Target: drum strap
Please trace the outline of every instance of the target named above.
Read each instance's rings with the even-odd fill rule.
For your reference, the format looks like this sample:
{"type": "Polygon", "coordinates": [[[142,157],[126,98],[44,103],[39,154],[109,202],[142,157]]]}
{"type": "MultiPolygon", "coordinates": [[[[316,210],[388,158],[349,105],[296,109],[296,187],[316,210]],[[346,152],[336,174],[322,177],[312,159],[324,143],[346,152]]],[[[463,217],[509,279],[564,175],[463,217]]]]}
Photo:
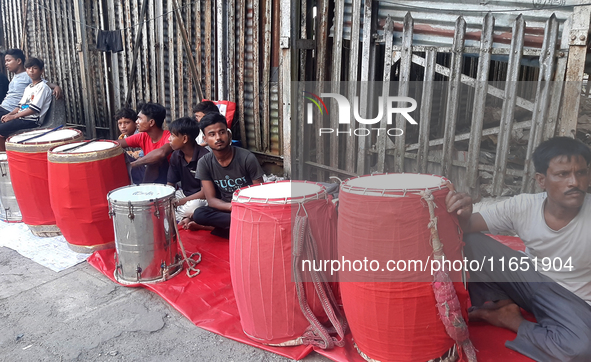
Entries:
{"type": "MultiPolygon", "coordinates": [[[[185,249],[180,237],[178,227],[176,222],[174,222],[177,239],[180,246],[183,257],[183,260],[179,261],[179,263],[182,267],[182,263],[187,262],[187,268],[186,273],[189,278],[192,278],[200,274],[200,269],[196,268],[197,264],[201,263],[202,255],[198,252],[192,253],[188,258],[185,249]],[[196,255],[199,258],[195,259],[196,255]]],[[[174,210],[174,208],[171,209],[174,210]]]]}
{"type": "MultiPolygon", "coordinates": [[[[453,284],[447,272],[443,269],[434,273],[432,286],[437,304],[439,315],[448,335],[462,348],[469,362],[476,362],[476,353],[473,345],[469,338],[468,328],[461,312],[461,306],[453,284]]],[[[435,215],[435,207],[434,197],[428,189],[420,193],[422,198],[426,203],[429,209],[430,221],[427,227],[431,230],[431,242],[435,259],[440,260],[445,256],[437,228],[437,218],[435,215]]]]}
{"type": "Polygon", "coordinates": [[[292,276],[296,284],[296,289],[301,310],[306,318],[310,322],[310,326],[302,337],[303,343],[317,346],[323,349],[332,349],[335,345],[340,347],[344,346],[345,340],[344,338],[347,327],[347,322],[337,305],[336,300],[329,286],[325,276],[322,272],[311,270],[311,275],[315,290],[320,300],[324,310],[330,321],[332,326],[327,328],[320,323],[312,311],[308,303],[301,273],[298,266],[304,256],[309,260],[314,260],[318,257],[317,246],[308,223],[308,215],[299,215],[299,211],[295,218],[295,222],[292,232],[293,247],[292,258],[292,276]],[[331,337],[331,333],[337,333],[339,338],[331,337]]]}

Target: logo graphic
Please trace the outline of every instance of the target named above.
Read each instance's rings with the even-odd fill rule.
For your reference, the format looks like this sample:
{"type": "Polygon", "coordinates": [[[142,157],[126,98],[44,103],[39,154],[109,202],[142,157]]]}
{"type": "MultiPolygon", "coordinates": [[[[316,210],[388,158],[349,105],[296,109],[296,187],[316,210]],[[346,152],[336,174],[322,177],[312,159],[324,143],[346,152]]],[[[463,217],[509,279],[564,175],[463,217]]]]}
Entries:
{"type": "MultiPolygon", "coordinates": [[[[358,123],[366,125],[373,125],[380,122],[386,116],[387,125],[393,125],[393,115],[398,113],[402,116],[412,125],[419,124],[408,114],[417,108],[417,103],[413,98],[407,97],[378,97],[378,113],[375,118],[367,119],[362,118],[360,114],[359,96],[353,97],[353,117],[358,123]],[[398,105],[407,105],[411,105],[407,107],[398,107],[398,105]]],[[[338,124],[351,124],[351,106],[348,99],[343,95],[336,93],[322,93],[318,96],[312,93],[304,91],[304,97],[314,103],[322,115],[324,114],[321,103],[328,116],[327,107],[321,98],[330,97],[336,101],[338,108],[338,124]],[[306,93],[314,97],[314,98],[305,95],[306,93]]],[[[337,128],[320,128],[319,133],[333,133],[337,135],[344,133],[350,135],[354,134],[357,136],[368,136],[372,130],[376,130],[379,134],[381,130],[391,136],[401,136],[404,130],[397,128],[392,128],[388,129],[382,128],[363,128],[351,129],[344,131],[337,128]]],[[[313,124],[313,104],[307,103],[307,124],[313,124]]]]}

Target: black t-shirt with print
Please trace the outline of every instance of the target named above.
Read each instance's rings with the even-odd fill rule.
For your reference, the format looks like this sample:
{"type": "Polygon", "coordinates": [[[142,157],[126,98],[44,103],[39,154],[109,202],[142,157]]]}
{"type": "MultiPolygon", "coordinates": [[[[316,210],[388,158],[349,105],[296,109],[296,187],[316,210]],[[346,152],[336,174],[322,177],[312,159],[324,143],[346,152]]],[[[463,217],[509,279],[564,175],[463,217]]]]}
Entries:
{"type": "Polygon", "coordinates": [[[197,167],[197,172],[195,177],[201,180],[208,180],[214,183],[216,190],[216,197],[226,202],[231,202],[233,192],[241,188],[253,184],[253,180],[263,177],[263,171],[254,155],[249,151],[242,148],[230,146],[234,151],[234,157],[228,166],[222,167],[217,160],[213,152],[204,155],[199,161],[197,167]]]}

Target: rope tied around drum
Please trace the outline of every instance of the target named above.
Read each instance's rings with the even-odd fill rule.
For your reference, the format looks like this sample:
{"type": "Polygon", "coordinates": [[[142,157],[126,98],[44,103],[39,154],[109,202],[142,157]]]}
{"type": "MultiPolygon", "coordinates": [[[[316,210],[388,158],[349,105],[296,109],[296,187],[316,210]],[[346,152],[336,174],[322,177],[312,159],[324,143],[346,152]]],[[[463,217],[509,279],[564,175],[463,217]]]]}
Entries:
{"type": "MultiPolygon", "coordinates": [[[[467,325],[462,315],[460,303],[452,282],[444,267],[442,267],[433,274],[433,281],[432,286],[437,304],[436,305],[441,320],[447,333],[463,350],[469,362],[476,362],[476,351],[470,339],[467,325]]],[[[421,192],[421,200],[425,201],[429,209],[429,220],[428,227],[431,233],[431,243],[433,250],[434,259],[440,260],[445,257],[443,246],[438,233],[437,226],[438,219],[435,215],[435,198],[431,191],[427,189],[421,192]]]]}
{"type": "Polygon", "coordinates": [[[174,223],[177,239],[179,244],[181,248],[181,252],[184,258],[177,263],[182,267],[183,262],[186,262],[187,266],[186,274],[190,279],[200,274],[200,270],[195,267],[202,261],[202,257],[201,253],[197,252],[192,253],[188,258],[183,244],[180,237],[178,227],[175,221],[174,223]],[[195,256],[198,256],[197,260],[194,259],[195,256]]]}

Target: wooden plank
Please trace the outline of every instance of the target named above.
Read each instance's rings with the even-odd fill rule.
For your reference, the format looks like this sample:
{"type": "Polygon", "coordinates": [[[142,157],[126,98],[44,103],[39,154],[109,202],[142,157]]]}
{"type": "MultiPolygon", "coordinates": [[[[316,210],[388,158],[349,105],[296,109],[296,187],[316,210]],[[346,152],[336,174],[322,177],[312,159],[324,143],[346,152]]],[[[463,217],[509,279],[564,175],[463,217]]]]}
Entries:
{"type": "Polygon", "coordinates": [[[246,133],[245,116],[245,85],[244,87],[245,79],[245,55],[246,51],[245,46],[245,39],[246,5],[246,0],[238,0],[239,11],[237,18],[238,32],[239,36],[238,41],[238,68],[237,72],[238,90],[237,102],[238,108],[238,118],[240,129],[241,139],[244,147],[248,149],[248,141],[246,133]]]}
{"type": "Polygon", "coordinates": [[[227,59],[225,46],[227,45],[227,37],[226,30],[224,26],[225,11],[224,10],[224,0],[216,0],[216,37],[217,41],[216,54],[217,84],[217,100],[226,100],[226,76],[225,72],[229,60],[227,59]]]}
{"type": "Polygon", "coordinates": [[[525,26],[525,22],[522,15],[519,15],[514,23],[512,31],[513,36],[511,44],[513,51],[509,57],[505,91],[505,98],[503,103],[495,162],[495,171],[493,175],[493,195],[500,196],[504,187],[504,180],[510,145],[511,130],[513,125],[515,104],[520,63],[522,54],[525,26]]]}
{"type": "MultiPolygon", "coordinates": [[[[557,132],[558,119],[562,100],[564,82],[568,57],[566,51],[559,51],[557,55],[556,68],[553,76],[551,90],[552,95],[550,101],[547,120],[544,132],[544,140],[553,137],[557,132]]],[[[571,19],[569,18],[563,23],[562,36],[560,43],[560,49],[567,49],[570,39],[571,19]]]]}
{"type": "MultiPolygon", "coordinates": [[[[202,66],[202,47],[203,35],[201,32],[201,0],[195,2],[195,44],[196,62],[196,66],[198,67],[200,76],[204,73],[202,66]]],[[[202,86],[202,77],[198,80],[200,81],[199,85],[196,85],[199,89],[196,94],[197,99],[195,100],[197,104],[203,100],[203,94],[204,90],[202,86]],[[199,93],[202,96],[198,96],[199,93]]]]}
{"type": "Polygon", "coordinates": [[[165,43],[164,38],[164,16],[162,16],[164,11],[162,2],[156,0],[155,5],[155,13],[158,18],[155,20],[156,32],[156,45],[155,43],[157,64],[160,71],[156,72],[158,87],[158,103],[166,107],[166,77],[164,73],[165,68],[164,53],[164,47],[165,43]]]}
{"type": "Polygon", "coordinates": [[[172,120],[176,118],[177,103],[176,92],[175,58],[174,45],[175,45],[176,33],[174,30],[174,17],[177,12],[172,10],[174,10],[174,6],[172,1],[167,1],[167,19],[168,33],[167,31],[168,39],[168,50],[167,48],[169,71],[168,77],[169,87],[169,96],[170,116],[172,120]]]}
{"type": "MultiPolygon", "coordinates": [[[[129,83],[130,87],[127,94],[125,103],[128,107],[131,101],[131,91],[134,85],[136,86],[136,91],[141,94],[142,98],[146,96],[143,94],[141,85],[142,83],[141,79],[135,83],[136,75],[140,78],[141,74],[137,74],[136,70],[139,72],[137,65],[137,61],[139,54],[139,50],[141,46],[140,41],[142,37],[142,33],[144,28],[143,26],[138,26],[135,43],[134,41],[133,45],[133,49],[132,64],[130,74],[130,78],[129,83]]],[[[138,15],[138,24],[141,24],[144,20],[147,8],[147,4],[148,0],[143,0],[142,6],[139,14],[138,15]]]]}
{"type": "MultiPolygon", "coordinates": [[[[92,66],[91,67],[90,77],[94,84],[95,109],[97,116],[97,121],[98,125],[108,128],[109,132],[109,138],[117,138],[120,132],[115,132],[114,125],[111,119],[112,112],[109,91],[111,87],[108,85],[107,80],[109,76],[109,72],[107,62],[107,53],[99,52],[99,56],[90,58],[92,66]]],[[[93,9],[94,17],[94,25],[102,29],[107,29],[108,27],[104,22],[103,1],[98,1],[93,9]]],[[[89,32],[94,39],[93,43],[96,48],[96,29],[87,28],[87,33],[89,32]]]]}
{"type": "MultiPolygon", "coordinates": [[[[193,81],[197,86],[197,95],[200,99],[202,98],[200,82],[200,76],[197,69],[191,52],[191,48],[188,39],[188,37],[178,5],[175,14],[177,14],[177,24],[180,30],[181,36],[183,40],[183,48],[186,53],[187,58],[190,66],[191,74],[193,81]]],[[[176,0],[174,0],[176,5],[176,0]]]]}
{"type": "Polygon", "coordinates": [[[271,127],[270,122],[270,109],[271,105],[270,100],[270,83],[271,61],[271,31],[272,9],[272,4],[271,0],[264,0],[263,27],[263,40],[262,47],[263,51],[262,66],[262,77],[261,81],[263,89],[262,90],[263,117],[262,122],[263,127],[262,134],[262,146],[263,152],[270,152],[271,149],[270,140],[271,127]]]}
{"type": "Polygon", "coordinates": [[[449,78],[448,87],[448,95],[446,109],[444,138],[442,166],[442,172],[443,176],[451,177],[451,171],[454,146],[454,141],[460,101],[460,96],[461,78],[463,62],[463,51],[466,28],[466,23],[463,17],[461,16],[456,20],[451,58],[450,69],[451,73],[449,78]]]}
{"type": "MultiPolygon", "coordinates": [[[[361,6],[361,0],[352,0],[352,18],[351,37],[349,57],[348,90],[348,98],[351,105],[357,92],[358,69],[359,65],[359,45],[361,6]]],[[[345,154],[346,158],[345,165],[345,169],[349,172],[354,172],[355,170],[357,154],[356,149],[356,141],[354,137],[347,137],[345,154]]],[[[353,114],[351,114],[350,125],[354,125],[355,120],[353,114]]]]}
{"type": "Polygon", "coordinates": [[[580,98],[587,48],[587,39],[590,27],[591,6],[578,6],[573,9],[572,22],[572,26],[570,33],[569,51],[565,77],[564,94],[561,110],[561,115],[558,134],[561,136],[576,137],[576,131],[580,102],[580,98]]]}
{"type": "Polygon", "coordinates": [[[276,3],[281,11],[279,11],[280,49],[279,90],[280,122],[282,122],[280,135],[283,140],[282,149],[284,164],[284,175],[291,178],[292,172],[292,118],[292,100],[291,87],[292,71],[297,69],[292,61],[292,57],[294,50],[290,42],[294,43],[294,37],[297,27],[297,22],[296,18],[292,18],[292,0],[282,0],[276,3]]]}
{"type": "Polygon", "coordinates": [[[259,63],[260,65],[259,55],[260,43],[259,45],[260,32],[259,17],[260,19],[259,1],[257,0],[252,1],[253,7],[252,27],[253,49],[253,57],[252,61],[254,66],[253,67],[253,119],[255,134],[255,151],[262,151],[261,129],[260,114],[260,78],[259,63]]]}
{"type": "MultiPolygon", "coordinates": [[[[296,133],[294,145],[295,151],[295,157],[297,161],[297,172],[296,179],[303,180],[304,178],[305,161],[307,160],[306,135],[306,123],[304,113],[305,104],[300,97],[306,89],[305,89],[307,54],[307,49],[299,49],[299,78],[293,78],[298,80],[296,94],[298,98],[297,107],[296,133]]],[[[297,40],[303,39],[307,39],[307,8],[308,4],[307,0],[300,0],[300,6],[297,12],[295,24],[298,28],[298,33],[297,40]]]]}
{"type": "MultiPolygon", "coordinates": [[[[120,82],[119,63],[119,53],[113,53],[111,57],[111,79],[113,86],[114,94],[113,99],[114,103],[113,105],[116,110],[121,108],[120,82]]],[[[117,29],[118,25],[117,24],[116,11],[115,4],[115,0],[107,0],[107,5],[108,23],[109,29],[117,29]]]]}
{"type": "MultiPolygon", "coordinates": [[[[371,34],[372,2],[368,1],[364,1],[363,24],[363,42],[361,55],[360,98],[359,108],[361,117],[368,118],[369,89],[370,47],[371,49],[371,34]]],[[[356,172],[360,174],[366,173],[366,165],[368,142],[367,137],[358,137],[357,167],[356,172]]],[[[359,124],[357,128],[366,128],[364,124],[359,124]]],[[[350,124],[354,128],[355,122],[350,124]]],[[[356,108],[354,104],[352,108],[356,108]]]]}
{"type": "Polygon", "coordinates": [[[213,96],[212,83],[212,56],[211,58],[212,51],[211,47],[212,39],[212,5],[211,0],[205,0],[205,32],[204,36],[205,42],[205,67],[206,65],[205,74],[205,97],[211,100],[213,96]]]}
{"type": "MultiPolygon", "coordinates": [[[[388,15],[386,19],[384,27],[385,41],[385,45],[384,49],[385,53],[384,60],[384,66],[382,88],[382,99],[383,109],[386,109],[388,101],[391,75],[393,54],[392,50],[393,40],[393,34],[394,26],[392,18],[388,15]]],[[[387,142],[391,142],[386,132],[379,132],[377,136],[377,140],[376,144],[378,153],[377,154],[376,172],[383,173],[385,169],[386,147],[387,142]]],[[[384,115],[380,121],[380,128],[386,129],[388,128],[387,119],[387,115],[384,115]]],[[[337,167],[332,165],[330,166],[337,167]]]]}
{"type": "MultiPolygon", "coordinates": [[[[333,46],[331,66],[332,70],[331,79],[332,93],[341,93],[341,73],[342,69],[341,65],[342,61],[343,41],[344,13],[344,2],[337,1],[335,4],[335,11],[333,39],[333,46]]],[[[338,137],[330,142],[330,166],[337,168],[339,165],[339,139],[338,137]]],[[[333,111],[330,116],[330,124],[332,128],[339,129],[338,114],[333,111]]],[[[337,105],[336,100],[332,99],[332,109],[337,110],[337,105]]]]}
{"type": "MultiPolygon", "coordinates": [[[[157,65],[156,50],[156,26],[157,26],[155,21],[148,21],[147,25],[149,32],[146,36],[148,42],[148,46],[147,50],[149,54],[149,64],[157,65]]],[[[162,71],[154,66],[146,66],[147,70],[149,73],[149,80],[151,99],[154,102],[158,102],[158,91],[157,72],[162,71]]],[[[148,19],[154,19],[156,15],[155,8],[155,2],[150,1],[149,4],[148,15],[148,19]]]]}
{"type": "MultiPolygon", "coordinates": [[[[412,44],[414,21],[410,12],[407,12],[405,16],[403,25],[402,46],[399,75],[399,82],[398,97],[407,97],[409,93],[410,72],[412,60],[412,44]]],[[[395,172],[404,172],[405,137],[401,136],[396,138],[395,145],[396,152],[395,159],[395,172]]],[[[406,133],[406,119],[401,115],[397,113],[396,120],[396,127],[406,133]]]]}
{"type": "MultiPolygon", "coordinates": [[[[71,88],[67,89],[65,94],[70,101],[65,103],[71,103],[79,106],[73,106],[72,108],[73,120],[80,122],[84,121],[83,112],[84,110],[79,105],[83,104],[80,97],[81,88],[79,84],[79,80],[80,78],[77,73],[79,68],[75,57],[77,53],[75,46],[77,43],[73,29],[73,23],[64,17],[60,17],[61,25],[63,30],[65,54],[64,52],[68,74],[68,78],[71,88]]],[[[68,5],[72,4],[66,0],[60,0],[60,8],[68,15],[70,15],[68,5]]]]}
{"type": "MultiPolygon", "coordinates": [[[[121,31],[123,31],[122,38],[124,50],[121,54],[122,65],[122,81],[123,85],[122,90],[123,94],[118,95],[122,100],[122,105],[125,105],[126,98],[125,98],[129,91],[130,86],[128,82],[129,77],[130,79],[129,68],[132,60],[128,58],[128,54],[133,51],[132,29],[126,29],[121,31]]],[[[130,1],[118,0],[117,1],[120,7],[119,28],[124,29],[131,19],[130,6],[130,1]]]]}
{"type": "Polygon", "coordinates": [[[477,74],[475,84],[474,102],[472,115],[471,128],[471,134],[468,152],[468,164],[466,176],[467,182],[467,186],[472,189],[473,196],[476,196],[473,189],[476,189],[479,172],[478,167],[480,156],[480,149],[486,102],[486,98],[488,93],[488,83],[491,58],[491,52],[493,45],[493,35],[495,19],[490,12],[483,18],[483,29],[481,35],[477,74]]]}
{"type": "Polygon", "coordinates": [[[96,138],[96,121],[93,103],[93,101],[90,97],[89,87],[91,86],[91,82],[89,78],[89,65],[88,44],[86,38],[86,24],[84,4],[84,0],[77,0],[73,2],[74,6],[74,11],[76,19],[76,34],[80,42],[81,50],[79,54],[82,84],[83,102],[87,114],[86,123],[86,137],[91,138],[96,138]]]}
{"type": "MultiPolygon", "coordinates": [[[[193,4],[190,2],[184,10],[186,16],[183,21],[187,38],[187,46],[185,49],[189,61],[194,58],[192,48],[191,46],[192,42],[192,37],[193,33],[192,28],[194,24],[193,17],[193,4]]],[[[196,103],[194,95],[193,96],[194,78],[192,74],[187,79],[187,113],[185,114],[191,115],[193,114],[192,110],[196,103]]],[[[184,12],[179,9],[181,14],[184,12]]],[[[191,65],[189,67],[192,73],[191,65]]],[[[194,63],[193,66],[197,66],[194,63]]]]}
{"type": "MultiPolygon", "coordinates": [[[[56,56],[55,60],[58,70],[57,76],[59,84],[62,89],[64,99],[69,100],[65,102],[64,101],[66,110],[66,118],[69,120],[74,119],[72,108],[73,103],[69,97],[70,93],[69,93],[71,81],[67,74],[69,67],[66,62],[67,56],[65,48],[65,42],[62,36],[64,29],[61,25],[61,17],[56,17],[52,19],[52,23],[54,35],[54,46],[56,50],[56,56]]],[[[56,11],[56,1],[50,1],[50,9],[55,15],[56,11]]]]}
{"type": "Polygon", "coordinates": [[[142,87],[144,91],[144,101],[152,101],[152,97],[150,83],[151,71],[154,67],[146,67],[145,65],[149,64],[149,46],[148,44],[149,36],[148,22],[149,16],[148,10],[149,11],[151,0],[146,5],[142,18],[139,23],[141,24],[142,34],[141,39],[142,43],[141,54],[141,59],[143,59],[142,66],[138,67],[138,77],[135,82],[142,87]]]}
{"type": "Polygon", "coordinates": [[[417,173],[427,173],[427,167],[428,161],[427,157],[429,149],[430,129],[434,86],[434,82],[436,59],[436,51],[434,48],[426,51],[425,58],[424,76],[420,114],[419,133],[417,159],[417,173]]]}
{"type": "MultiPolygon", "coordinates": [[[[142,21],[140,18],[141,11],[141,7],[134,6],[132,12],[132,28],[133,28],[136,41],[131,43],[132,48],[134,51],[132,58],[131,57],[132,62],[130,66],[134,73],[133,77],[133,81],[130,81],[130,91],[135,88],[134,99],[137,99],[138,103],[146,100],[145,95],[143,91],[143,82],[137,81],[136,80],[141,78],[141,68],[137,68],[137,62],[141,62],[141,55],[139,50],[141,46],[140,44],[141,38],[137,36],[143,31],[143,26],[139,25],[142,21]],[[138,48],[138,52],[134,53],[136,48],[138,48]]],[[[130,77],[132,76],[130,72],[130,77]]]]}
{"type": "Polygon", "coordinates": [[[235,47],[236,49],[236,31],[235,26],[236,18],[235,13],[236,7],[235,0],[228,0],[227,3],[228,9],[227,13],[228,21],[228,49],[227,80],[228,78],[227,87],[227,92],[228,96],[227,99],[232,102],[236,102],[236,88],[235,84],[236,80],[235,68],[236,62],[235,47]]]}
{"type": "Polygon", "coordinates": [[[554,51],[550,51],[557,48],[559,25],[554,13],[547,21],[544,33],[544,41],[542,47],[542,52],[539,59],[540,69],[535,99],[536,103],[532,117],[532,127],[530,130],[530,136],[527,148],[521,193],[534,193],[535,181],[534,177],[535,171],[532,160],[532,156],[535,149],[543,140],[543,134],[548,113],[548,109],[551,93],[551,81],[555,63],[554,51]]]}
{"type": "Polygon", "coordinates": [[[182,35],[181,26],[184,30],[184,23],[179,9],[179,4],[177,0],[172,0],[173,4],[176,24],[176,44],[174,49],[177,61],[175,65],[177,66],[177,106],[175,110],[176,115],[170,119],[173,120],[180,117],[185,114],[185,90],[184,86],[186,77],[184,68],[185,60],[191,52],[190,47],[188,52],[183,47],[183,37],[178,35],[180,32],[182,35]]]}

